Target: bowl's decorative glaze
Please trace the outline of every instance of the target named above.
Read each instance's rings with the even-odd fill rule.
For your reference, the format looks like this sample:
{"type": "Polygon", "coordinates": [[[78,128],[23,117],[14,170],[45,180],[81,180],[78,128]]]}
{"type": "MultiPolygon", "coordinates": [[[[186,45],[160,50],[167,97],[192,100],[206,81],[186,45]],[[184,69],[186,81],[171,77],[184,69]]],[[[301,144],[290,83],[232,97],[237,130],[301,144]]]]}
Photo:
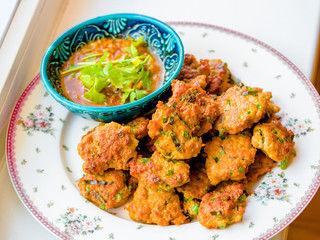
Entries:
{"type": "Polygon", "coordinates": [[[44,84],[50,94],[60,103],[72,112],[81,116],[87,119],[94,119],[100,121],[123,121],[135,117],[152,109],[157,103],[168,91],[170,87],[171,80],[177,76],[182,66],[184,53],[183,46],[179,37],[169,26],[158,20],[150,17],[134,14],[112,14],[85,21],[68,30],[57,38],[49,47],[44,56],[41,65],[41,77],[44,84]],[[134,102],[118,106],[108,107],[94,107],[86,106],[74,103],[65,98],[62,93],[59,72],[63,64],[71,55],[75,51],[91,41],[106,37],[111,38],[125,38],[129,36],[135,40],[142,36],[147,43],[149,47],[159,58],[163,65],[163,71],[164,79],[161,87],[147,96],[134,102]]]}

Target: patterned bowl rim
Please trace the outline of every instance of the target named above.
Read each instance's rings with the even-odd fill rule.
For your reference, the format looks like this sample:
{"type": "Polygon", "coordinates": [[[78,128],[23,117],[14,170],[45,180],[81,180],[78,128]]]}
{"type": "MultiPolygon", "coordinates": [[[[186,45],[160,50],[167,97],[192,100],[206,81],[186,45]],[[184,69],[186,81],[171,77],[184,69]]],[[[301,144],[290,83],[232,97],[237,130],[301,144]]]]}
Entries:
{"type": "Polygon", "coordinates": [[[99,112],[114,111],[126,109],[131,107],[138,106],[152,99],[158,95],[162,94],[166,89],[170,87],[172,81],[179,73],[182,67],[184,59],[184,48],[181,40],[178,34],[169,26],[165,23],[155,18],[139,14],[129,13],[118,13],[116,14],[110,14],[90,19],[80,23],[70,28],[56,38],[50,45],[46,51],[43,57],[41,62],[40,73],[42,81],[44,85],[47,90],[57,101],[66,106],[75,110],[85,111],[99,113],[99,112]],[[54,50],[61,42],[61,41],[71,33],[76,32],[80,28],[86,25],[93,24],[99,21],[111,19],[112,18],[124,18],[133,19],[154,24],[156,26],[158,26],[166,32],[172,34],[176,42],[178,57],[178,62],[174,71],[166,82],[159,88],[157,90],[142,98],[133,102],[124,104],[122,105],[105,107],[105,106],[100,107],[96,106],[87,106],[75,103],[67,99],[62,96],[51,86],[47,72],[47,66],[51,56],[54,50]]]}
{"type": "MultiPolygon", "coordinates": [[[[39,82],[40,80],[40,74],[38,74],[29,84],[23,92],[17,102],[12,112],[7,132],[6,141],[6,155],[8,172],[13,186],[18,196],[29,212],[34,216],[37,221],[49,230],[54,235],[62,239],[72,239],[66,236],[60,229],[55,226],[55,224],[48,220],[44,214],[38,210],[37,206],[35,206],[28,195],[27,195],[17,169],[15,154],[14,141],[17,118],[24,104],[28,97],[39,82]]],[[[278,51],[265,43],[257,39],[250,36],[234,30],[216,25],[211,24],[181,21],[169,21],[165,23],[175,26],[181,25],[184,26],[191,26],[209,28],[233,35],[254,43],[273,53],[283,61],[300,79],[300,80],[306,84],[313,97],[313,101],[316,103],[316,107],[320,110],[320,96],[310,81],[301,71],[301,70],[282,54],[278,51]]],[[[254,239],[259,239],[264,240],[269,239],[274,236],[290,224],[307,206],[315,195],[320,185],[320,169],[315,173],[311,184],[306,189],[305,194],[287,215],[277,224],[273,225],[273,227],[262,233],[258,236],[255,236],[254,239]]]]}

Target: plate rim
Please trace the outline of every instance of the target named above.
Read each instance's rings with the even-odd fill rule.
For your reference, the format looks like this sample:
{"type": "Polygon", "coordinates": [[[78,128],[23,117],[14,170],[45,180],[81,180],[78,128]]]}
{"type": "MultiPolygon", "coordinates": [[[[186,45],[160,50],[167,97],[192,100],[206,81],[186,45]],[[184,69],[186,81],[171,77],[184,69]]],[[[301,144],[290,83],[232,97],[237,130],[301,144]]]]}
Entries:
{"type": "MultiPolygon", "coordinates": [[[[50,232],[61,239],[73,239],[73,236],[68,236],[44,216],[31,201],[29,195],[27,195],[17,171],[14,147],[14,141],[16,126],[16,120],[29,96],[41,80],[40,74],[37,74],[33,80],[27,86],[17,101],[11,115],[7,130],[5,151],[7,167],[11,182],[20,200],[34,218],[50,232]]],[[[317,109],[318,116],[320,113],[320,97],[312,83],[303,73],[300,69],[281,53],[269,45],[259,40],[248,35],[231,29],[216,25],[204,23],[181,21],[167,21],[166,23],[171,26],[191,26],[202,27],[220,31],[224,33],[231,34],[239,37],[243,39],[254,43],[274,54],[294,72],[302,82],[306,85],[308,90],[317,109]]],[[[265,232],[253,238],[256,239],[269,239],[281,231],[297,218],[310,202],[320,186],[320,170],[318,169],[315,173],[311,183],[306,190],[304,195],[296,205],[292,209],[289,213],[285,215],[284,219],[279,222],[265,232]]]]}

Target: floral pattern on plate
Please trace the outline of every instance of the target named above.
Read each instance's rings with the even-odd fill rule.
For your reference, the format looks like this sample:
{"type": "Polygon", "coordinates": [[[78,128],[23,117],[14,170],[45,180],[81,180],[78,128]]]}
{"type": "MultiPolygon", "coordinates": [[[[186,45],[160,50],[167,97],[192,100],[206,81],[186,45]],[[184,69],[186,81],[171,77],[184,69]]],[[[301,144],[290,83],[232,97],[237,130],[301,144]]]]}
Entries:
{"type": "Polygon", "coordinates": [[[272,173],[268,173],[266,174],[264,179],[256,189],[255,188],[254,196],[257,200],[262,202],[263,205],[267,205],[267,201],[270,200],[278,200],[283,201],[290,202],[290,196],[287,192],[287,188],[289,187],[287,178],[285,178],[285,173],[283,172],[279,174],[275,174],[273,171],[272,173]]]}
{"type": "Polygon", "coordinates": [[[92,234],[96,231],[102,229],[99,224],[102,220],[98,217],[95,217],[92,219],[78,212],[78,209],[70,208],[68,208],[66,212],[59,218],[57,220],[58,223],[62,223],[64,227],[64,231],[68,236],[77,235],[83,235],[92,234]]]}
{"type": "Polygon", "coordinates": [[[316,129],[312,128],[312,122],[311,120],[307,118],[302,121],[297,118],[293,118],[289,116],[288,117],[288,113],[283,113],[279,115],[281,116],[283,125],[294,132],[295,136],[295,138],[298,138],[302,136],[305,136],[306,134],[315,130],[316,129]]]}
{"type": "Polygon", "coordinates": [[[34,108],[35,110],[28,115],[25,119],[21,118],[17,122],[23,127],[24,131],[26,131],[28,135],[34,135],[32,134],[37,131],[39,132],[43,132],[52,135],[54,135],[54,130],[52,127],[52,123],[54,120],[54,114],[51,106],[45,107],[44,108],[41,104],[37,104],[34,108]]]}

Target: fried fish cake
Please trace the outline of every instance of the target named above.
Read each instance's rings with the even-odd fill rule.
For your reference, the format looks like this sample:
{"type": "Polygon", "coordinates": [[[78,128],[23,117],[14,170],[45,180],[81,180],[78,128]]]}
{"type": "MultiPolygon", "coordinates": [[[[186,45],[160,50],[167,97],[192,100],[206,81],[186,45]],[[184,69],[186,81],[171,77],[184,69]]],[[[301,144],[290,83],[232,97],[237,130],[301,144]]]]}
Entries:
{"type": "Polygon", "coordinates": [[[258,177],[268,172],[271,172],[272,168],[276,166],[277,166],[272,159],[266,156],[266,155],[259,151],[257,151],[255,158],[255,162],[250,165],[246,176],[247,176],[247,180],[250,182],[257,180],[258,177]]]}
{"type": "Polygon", "coordinates": [[[261,150],[270,158],[275,161],[280,162],[289,159],[290,155],[293,151],[295,142],[293,140],[294,134],[291,130],[287,130],[287,128],[283,126],[280,121],[274,121],[267,123],[257,124],[253,130],[252,145],[256,148],[261,150]]]}
{"type": "Polygon", "coordinates": [[[128,210],[130,218],[135,221],[151,224],[157,224],[163,226],[172,224],[176,225],[180,225],[188,222],[188,218],[184,215],[179,198],[174,189],[167,191],[163,191],[156,188],[139,183],[138,187],[134,194],[133,200],[125,205],[125,209],[128,210]]]}
{"type": "Polygon", "coordinates": [[[218,113],[218,104],[200,87],[193,84],[173,80],[171,85],[173,94],[169,99],[168,103],[174,107],[176,113],[187,125],[195,135],[200,136],[212,129],[212,125],[217,117],[218,113]]]}
{"type": "Polygon", "coordinates": [[[183,211],[185,215],[186,215],[192,220],[196,218],[199,212],[199,210],[200,202],[198,200],[194,199],[184,199],[183,206],[183,211]]]}
{"type": "Polygon", "coordinates": [[[118,170],[122,169],[126,170],[127,168],[126,164],[129,160],[137,155],[136,147],[138,146],[138,141],[133,134],[131,129],[127,126],[123,126],[114,122],[109,123],[100,125],[95,128],[82,137],[81,141],[78,145],[77,149],[80,156],[85,162],[83,168],[84,172],[90,174],[98,174],[102,175],[104,171],[110,168],[113,168],[118,170]]]}
{"type": "Polygon", "coordinates": [[[140,117],[133,120],[126,124],[128,126],[129,126],[137,139],[141,139],[148,135],[148,131],[147,126],[150,120],[145,117],[140,117]]]}
{"type": "Polygon", "coordinates": [[[135,177],[139,179],[139,182],[143,182],[148,185],[161,188],[165,190],[170,189],[181,186],[189,181],[189,165],[183,161],[177,161],[169,160],[163,157],[160,153],[156,151],[150,158],[144,158],[141,156],[139,156],[130,161],[128,165],[130,169],[130,174],[135,177]]]}
{"type": "Polygon", "coordinates": [[[183,193],[185,199],[195,198],[196,199],[200,199],[208,192],[209,192],[212,187],[208,178],[207,174],[201,170],[191,169],[190,172],[190,182],[182,186],[177,188],[177,191],[183,193]]]}
{"type": "Polygon", "coordinates": [[[106,171],[103,175],[97,175],[87,174],[79,180],[78,185],[80,189],[80,195],[84,197],[98,206],[103,210],[118,207],[126,203],[131,192],[130,188],[127,187],[126,183],[127,179],[127,175],[121,170],[115,170],[111,169],[106,171]]]}
{"type": "Polygon", "coordinates": [[[246,135],[240,134],[234,135],[228,135],[223,138],[217,137],[213,137],[212,141],[207,142],[204,150],[207,155],[206,162],[207,175],[212,185],[216,185],[220,182],[226,180],[231,180],[238,181],[246,178],[246,173],[250,164],[254,162],[256,151],[256,149],[252,147],[250,137],[246,135]]]}
{"type": "Polygon", "coordinates": [[[203,145],[202,143],[202,139],[197,137],[193,135],[191,130],[186,123],[175,111],[174,107],[168,104],[164,104],[160,100],[158,103],[156,112],[152,116],[152,118],[149,122],[148,126],[149,134],[150,138],[155,139],[155,144],[156,150],[162,154],[162,155],[172,159],[189,159],[197,156],[200,152],[203,145]]]}
{"type": "Polygon", "coordinates": [[[271,109],[275,111],[277,109],[273,103],[272,105],[270,100],[271,96],[271,92],[262,92],[262,89],[258,88],[251,88],[246,86],[240,87],[235,86],[235,87],[230,88],[218,99],[219,105],[219,110],[221,114],[215,123],[214,128],[219,131],[219,134],[226,134],[224,133],[234,134],[238,133],[244,130],[244,129],[252,127],[253,124],[258,122],[262,118],[264,117],[268,109],[271,109]]]}
{"type": "Polygon", "coordinates": [[[246,195],[244,189],[244,184],[236,182],[232,184],[224,186],[220,190],[216,190],[205,195],[204,196],[200,204],[199,213],[197,217],[199,223],[209,229],[213,228],[220,229],[224,229],[229,225],[233,223],[240,222],[245,211],[246,203],[246,195]]]}
{"type": "Polygon", "coordinates": [[[212,60],[202,59],[199,61],[191,54],[185,54],[184,63],[180,73],[177,78],[178,80],[182,80],[186,82],[190,82],[191,81],[198,76],[202,75],[206,75],[206,83],[207,81],[206,91],[213,94],[220,94],[233,85],[231,83],[232,81],[230,72],[225,63],[218,59],[212,60]]]}

